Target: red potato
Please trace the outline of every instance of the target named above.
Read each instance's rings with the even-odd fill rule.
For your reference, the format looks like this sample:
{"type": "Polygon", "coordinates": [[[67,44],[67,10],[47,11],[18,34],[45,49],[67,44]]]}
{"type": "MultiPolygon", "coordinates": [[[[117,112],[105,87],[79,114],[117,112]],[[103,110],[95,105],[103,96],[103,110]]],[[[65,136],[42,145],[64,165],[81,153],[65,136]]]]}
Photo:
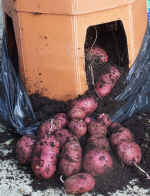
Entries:
{"type": "Polygon", "coordinates": [[[87,130],[87,126],[85,122],[83,120],[73,119],[73,121],[72,119],[68,125],[69,128],[74,135],[78,137],[76,138],[81,138],[82,136],[86,134],[87,130]]]}
{"type": "Polygon", "coordinates": [[[63,149],[61,154],[61,158],[59,164],[59,169],[62,174],[66,176],[70,176],[79,172],[81,168],[82,153],[82,149],[79,142],[76,139],[72,138],[71,140],[66,143],[63,149]]]}
{"type": "Polygon", "coordinates": [[[55,119],[50,119],[48,120],[41,124],[41,125],[37,133],[37,136],[41,138],[47,136],[45,135],[50,135],[56,131],[57,129],[56,122],[55,124],[55,119]]]}
{"type": "Polygon", "coordinates": [[[54,136],[51,135],[51,136],[40,139],[36,144],[33,153],[32,164],[32,168],[33,172],[37,178],[46,179],[50,179],[54,174],[56,170],[57,157],[59,152],[60,147],[59,143],[54,136]]]}
{"type": "Polygon", "coordinates": [[[29,135],[25,135],[23,136],[17,141],[16,148],[16,152],[17,158],[19,162],[19,163],[23,164],[27,164],[31,162],[31,159],[32,153],[36,140],[35,136],[29,135]]]}
{"type": "Polygon", "coordinates": [[[105,125],[103,126],[109,127],[110,126],[112,122],[109,115],[104,113],[100,114],[99,114],[97,118],[97,120],[103,124],[105,125]]]}
{"type": "Polygon", "coordinates": [[[90,174],[84,173],[79,173],[74,175],[70,177],[69,177],[65,180],[64,185],[66,193],[75,194],[79,194],[91,191],[94,188],[95,184],[95,180],[90,174]]]}
{"type": "Polygon", "coordinates": [[[85,171],[89,173],[93,176],[97,176],[102,174],[106,172],[110,172],[108,171],[113,168],[113,163],[112,159],[110,155],[107,151],[98,149],[99,148],[94,148],[96,149],[93,149],[87,152],[88,153],[84,156],[83,163],[83,167],[85,171]]]}
{"type": "Polygon", "coordinates": [[[112,134],[110,138],[111,144],[114,146],[116,146],[125,141],[129,142],[127,141],[133,141],[134,139],[134,138],[130,130],[124,127],[122,127],[118,129],[117,132],[112,134]]]}
{"type": "Polygon", "coordinates": [[[88,56],[89,60],[92,60],[93,57],[99,57],[100,62],[107,63],[108,61],[108,56],[105,50],[101,48],[95,47],[91,49],[88,51],[88,56]]]}
{"type": "Polygon", "coordinates": [[[55,133],[56,138],[59,142],[60,143],[60,147],[61,147],[68,141],[71,136],[72,138],[72,134],[66,129],[59,129],[61,130],[57,130],[55,133]]]}
{"type": "Polygon", "coordinates": [[[54,117],[57,127],[57,129],[61,129],[64,128],[67,124],[68,123],[67,116],[65,113],[57,113],[54,117]]]}
{"type": "Polygon", "coordinates": [[[86,112],[81,108],[74,106],[76,107],[74,107],[69,111],[68,116],[72,119],[84,119],[86,116],[86,112]]]}
{"type": "Polygon", "coordinates": [[[110,93],[112,89],[115,85],[117,81],[120,77],[120,73],[118,69],[116,67],[112,66],[111,65],[109,72],[110,73],[107,73],[101,76],[100,77],[96,85],[96,92],[98,96],[102,98],[106,96],[110,93]]]}
{"type": "Polygon", "coordinates": [[[107,130],[106,126],[102,125],[100,122],[92,120],[88,126],[88,131],[90,135],[98,135],[96,134],[100,135],[101,133],[102,136],[106,136],[107,132],[107,130]]]}
{"type": "Polygon", "coordinates": [[[96,109],[98,105],[98,104],[95,99],[94,97],[91,96],[87,97],[80,98],[77,100],[73,101],[73,107],[81,108],[81,109],[85,111],[86,115],[88,114],[92,114],[96,109]]]}
{"type": "Polygon", "coordinates": [[[95,148],[96,147],[102,150],[104,150],[109,151],[110,149],[109,143],[106,137],[99,135],[101,136],[97,135],[93,135],[90,137],[89,138],[87,142],[88,143],[87,148],[88,150],[88,145],[90,149],[90,145],[91,146],[95,148]]]}
{"type": "Polygon", "coordinates": [[[141,160],[142,156],[142,154],[140,146],[133,141],[131,142],[126,142],[128,141],[120,143],[117,147],[117,151],[118,155],[123,162],[128,165],[130,165],[139,164],[141,160]]]}

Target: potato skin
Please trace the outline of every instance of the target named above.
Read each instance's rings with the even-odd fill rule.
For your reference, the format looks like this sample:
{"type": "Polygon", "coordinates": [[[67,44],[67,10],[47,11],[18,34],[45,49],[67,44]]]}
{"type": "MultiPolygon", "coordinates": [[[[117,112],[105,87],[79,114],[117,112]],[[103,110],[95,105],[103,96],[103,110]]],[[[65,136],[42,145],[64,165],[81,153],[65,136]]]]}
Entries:
{"type": "Polygon", "coordinates": [[[125,141],[133,141],[134,139],[134,138],[130,130],[124,127],[120,127],[117,131],[117,132],[112,134],[110,138],[111,144],[114,146],[116,146],[125,141]]]}
{"type": "Polygon", "coordinates": [[[67,130],[69,129],[60,129],[56,131],[55,134],[56,138],[59,142],[60,143],[60,147],[61,147],[68,141],[71,136],[72,138],[72,134],[67,130]]]}
{"type": "Polygon", "coordinates": [[[95,148],[97,147],[98,148],[102,150],[104,150],[109,151],[110,149],[109,143],[106,137],[99,135],[101,136],[97,135],[93,135],[91,136],[90,136],[87,142],[88,143],[87,148],[87,150],[92,147],[95,148]]]}
{"type": "Polygon", "coordinates": [[[59,152],[59,147],[60,149],[59,143],[54,136],[51,135],[51,136],[40,139],[36,144],[33,152],[32,165],[32,169],[34,173],[37,178],[46,179],[50,179],[54,174],[56,170],[57,156],[59,152]]]}
{"type": "Polygon", "coordinates": [[[80,108],[84,111],[85,111],[86,115],[92,114],[96,109],[98,105],[98,104],[95,99],[94,97],[90,96],[88,97],[84,97],[77,99],[79,100],[74,100],[72,104],[74,108],[75,107],[80,108]]]}
{"type": "Polygon", "coordinates": [[[86,112],[81,108],[74,106],[76,107],[71,107],[73,108],[69,111],[68,115],[70,118],[71,119],[84,119],[86,116],[86,112]]]}
{"type": "Polygon", "coordinates": [[[56,131],[57,129],[56,122],[55,124],[55,119],[50,119],[48,120],[41,124],[41,125],[37,133],[37,136],[41,138],[46,137],[44,136],[50,135],[56,131]]]}
{"type": "Polygon", "coordinates": [[[88,131],[90,135],[97,135],[106,136],[107,132],[107,130],[106,126],[105,126],[99,122],[97,121],[92,120],[89,124],[88,127],[88,131]]]}
{"type": "Polygon", "coordinates": [[[79,172],[81,168],[82,154],[82,149],[79,142],[78,142],[76,138],[75,140],[72,136],[71,140],[66,143],[61,153],[61,157],[59,163],[59,168],[60,172],[66,176],[70,176],[79,172]]]}
{"type": "Polygon", "coordinates": [[[16,152],[17,158],[20,164],[27,164],[31,162],[31,158],[33,149],[36,141],[36,137],[31,135],[26,135],[22,136],[17,142],[16,147],[16,152]]]}
{"type": "Polygon", "coordinates": [[[125,164],[129,165],[133,165],[134,163],[139,164],[141,160],[142,156],[141,148],[140,147],[137,143],[133,142],[128,142],[127,141],[120,143],[117,147],[117,152],[119,157],[125,164]]]}
{"type": "Polygon", "coordinates": [[[120,73],[118,69],[116,67],[112,66],[111,65],[109,72],[105,74],[101,75],[96,85],[96,92],[98,96],[102,98],[106,96],[110,93],[112,89],[115,85],[117,81],[120,77],[120,73]]]}
{"type": "Polygon", "coordinates": [[[109,170],[113,168],[113,163],[112,159],[110,155],[107,151],[98,149],[99,148],[94,148],[96,149],[93,149],[87,152],[87,154],[85,154],[83,161],[83,167],[85,171],[89,173],[93,176],[97,176],[109,171],[109,170]]]}
{"type": "Polygon", "coordinates": [[[83,120],[73,119],[73,121],[72,119],[68,125],[69,128],[73,134],[77,136],[77,138],[81,138],[82,136],[86,134],[87,130],[87,126],[85,122],[83,120]]]}
{"type": "Polygon", "coordinates": [[[79,173],[77,174],[76,174],[72,176],[67,178],[64,183],[65,190],[67,193],[74,194],[79,194],[91,191],[94,188],[95,184],[95,180],[90,174],[84,173],[79,173]]]}

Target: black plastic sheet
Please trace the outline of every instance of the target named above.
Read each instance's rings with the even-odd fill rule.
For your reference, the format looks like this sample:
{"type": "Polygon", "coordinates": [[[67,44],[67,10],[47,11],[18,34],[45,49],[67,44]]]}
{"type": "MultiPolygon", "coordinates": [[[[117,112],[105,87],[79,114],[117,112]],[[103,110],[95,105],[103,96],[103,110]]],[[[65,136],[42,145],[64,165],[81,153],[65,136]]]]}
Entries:
{"type": "Polygon", "coordinates": [[[134,114],[138,112],[150,112],[150,26],[148,23],[147,28],[142,45],[142,46],[138,55],[136,59],[129,72],[125,81],[126,86],[124,90],[121,94],[116,97],[116,101],[120,103],[122,103],[122,105],[112,116],[112,120],[118,122],[122,122],[129,118],[134,114]]]}
{"type": "Polygon", "coordinates": [[[13,128],[17,133],[21,135],[30,134],[35,134],[36,131],[39,125],[39,122],[37,122],[35,115],[33,111],[32,106],[24,88],[21,82],[16,73],[13,65],[8,55],[7,41],[5,33],[3,34],[2,53],[2,62],[0,66],[0,120],[4,125],[5,123],[8,128],[13,128]]]}

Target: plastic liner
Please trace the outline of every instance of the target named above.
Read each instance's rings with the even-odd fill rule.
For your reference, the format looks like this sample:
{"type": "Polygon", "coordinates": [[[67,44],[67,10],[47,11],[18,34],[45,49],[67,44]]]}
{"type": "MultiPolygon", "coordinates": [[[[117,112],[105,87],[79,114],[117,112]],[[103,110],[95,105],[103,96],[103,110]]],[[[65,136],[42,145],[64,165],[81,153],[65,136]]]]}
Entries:
{"type": "Polygon", "coordinates": [[[122,105],[112,116],[112,121],[121,122],[122,122],[131,117],[134,113],[141,112],[150,112],[150,26],[148,23],[147,28],[142,45],[142,46],[138,55],[127,76],[125,82],[126,86],[123,92],[115,98],[118,103],[122,104],[122,105]]]}
{"type": "Polygon", "coordinates": [[[34,134],[39,126],[39,122],[37,122],[35,115],[33,111],[32,106],[24,88],[16,73],[13,65],[8,55],[7,41],[5,32],[3,33],[2,54],[2,62],[0,66],[0,121],[4,124],[9,128],[13,128],[17,133],[21,135],[30,134],[34,134]]]}

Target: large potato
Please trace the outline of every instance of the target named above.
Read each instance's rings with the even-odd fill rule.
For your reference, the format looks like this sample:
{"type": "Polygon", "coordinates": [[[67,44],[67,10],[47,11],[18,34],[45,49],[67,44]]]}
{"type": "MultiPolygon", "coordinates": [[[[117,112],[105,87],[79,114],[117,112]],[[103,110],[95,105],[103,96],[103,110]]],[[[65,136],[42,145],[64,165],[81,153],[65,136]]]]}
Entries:
{"type": "Polygon", "coordinates": [[[110,155],[107,151],[98,149],[99,148],[94,148],[96,149],[93,149],[87,152],[84,157],[83,162],[83,167],[85,171],[89,173],[93,176],[96,176],[104,174],[105,172],[109,172],[109,170],[113,168],[113,163],[112,159],[110,155]]]}
{"type": "Polygon", "coordinates": [[[33,152],[32,165],[32,169],[36,177],[40,178],[47,179],[51,178],[54,174],[56,170],[57,157],[59,152],[59,143],[54,136],[51,135],[51,136],[40,139],[36,144],[33,152]]]}
{"type": "Polygon", "coordinates": [[[120,127],[117,131],[118,132],[114,133],[110,136],[110,140],[112,145],[116,146],[125,141],[133,141],[134,139],[134,138],[130,130],[124,127],[120,127]]]}
{"type": "Polygon", "coordinates": [[[16,147],[16,152],[17,158],[19,162],[19,163],[23,164],[27,164],[31,162],[31,158],[33,149],[36,141],[36,138],[34,136],[30,135],[26,135],[22,136],[17,142],[16,147]]]}
{"type": "Polygon", "coordinates": [[[79,173],[77,174],[76,174],[72,176],[67,178],[64,183],[65,190],[67,193],[74,194],[79,194],[91,191],[94,188],[95,184],[95,180],[90,174],[84,173],[79,173]]]}
{"type": "Polygon", "coordinates": [[[59,164],[59,168],[60,172],[66,176],[70,176],[79,172],[81,168],[82,152],[82,150],[79,142],[75,139],[76,140],[72,139],[66,143],[63,149],[61,154],[61,158],[59,164]]]}
{"type": "Polygon", "coordinates": [[[134,163],[139,164],[141,160],[142,156],[142,154],[141,149],[139,145],[132,141],[133,142],[128,142],[127,141],[120,143],[117,147],[117,151],[118,155],[123,162],[128,165],[133,165],[134,163]]]}

